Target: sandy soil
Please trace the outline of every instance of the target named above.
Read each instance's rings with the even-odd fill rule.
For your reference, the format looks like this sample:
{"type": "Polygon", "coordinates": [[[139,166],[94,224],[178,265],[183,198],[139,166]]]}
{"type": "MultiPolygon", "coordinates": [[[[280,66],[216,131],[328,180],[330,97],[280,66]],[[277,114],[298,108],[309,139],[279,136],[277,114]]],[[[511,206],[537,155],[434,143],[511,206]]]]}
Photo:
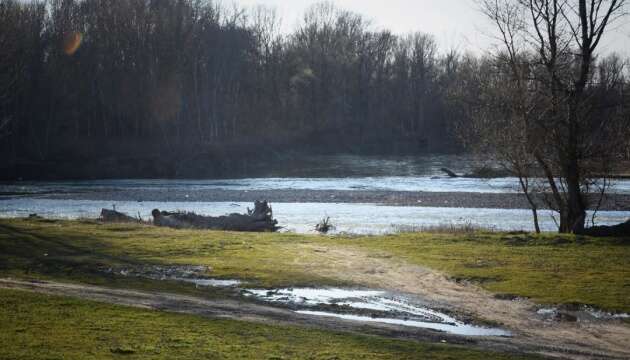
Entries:
{"type": "MultiPolygon", "coordinates": [[[[359,191],[337,190],[294,190],[290,189],[238,191],[234,190],[208,189],[203,190],[153,189],[111,190],[104,189],[93,192],[80,192],[57,194],[42,194],[38,198],[86,200],[121,201],[167,201],[190,202],[252,202],[256,200],[265,199],[271,202],[291,203],[302,202],[327,203],[372,203],[397,206],[443,207],[518,209],[530,209],[524,196],[520,194],[423,192],[391,191],[359,191]]],[[[610,194],[602,205],[601,210],[607,210],[630,211],[630,194],[610,194]]],[[[542,201],[540,201],[540,208],[544,208],[542,201]]]]}

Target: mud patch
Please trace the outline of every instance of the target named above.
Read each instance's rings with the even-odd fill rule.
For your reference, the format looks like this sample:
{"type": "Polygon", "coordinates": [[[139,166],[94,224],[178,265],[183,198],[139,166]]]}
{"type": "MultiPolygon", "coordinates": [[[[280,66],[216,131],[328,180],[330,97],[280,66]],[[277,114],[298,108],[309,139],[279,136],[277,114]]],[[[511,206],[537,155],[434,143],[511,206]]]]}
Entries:
{"type": "Polygon", "coordinates": [[[243,282],[233,279],[218,279],[210,277],[212,269],[205,266],[170,266],[146,265],[144,266],[100,269],[107,273],[128,277],[137,277],[162,281],[176,281],[195,284],[196,287],[215,287],[232,288],[241,295],[261,302],[274,304],[303,315],[323,317],[332,317],[349,321],[379,323],[435,330],[457,335],[474,336],[497,336],[510,337],[511,333],[503,329],[472,324],[462,316],[454,315],[447,311],[438,311],[422,300],[409,295],[371,289],[309,288],[257,289],[239,289],[243,282]]]}
{"type": "Polygon", "coordinates": [[[421,301],[405,296],[377,290],[360,290],[329,288],[285,288],[287,289],[263,290],[249,289],[244,291],[244,295],[253,297],[261,301],[281,304],[291,308],[299,314],[327,317],[333,317],[346,320],[362,322],[372,322],[436,330],[458,335],[473,336],[499,336],[508,337],[512,334],[505,329],[478,326],[466,323],[452,316],[431,308],[421,301]]]}
{"type": "Polygon", "coordinates": [[[545,307],[537,309],[536,313],[539,318],[546,321],[582,322],[586,323],[590,322],[607,321],[630,319],[630,314],[626,313],[614,313],[605,311],[586,305],[574,305],[570,306],[564,305],[556,307],[545,307]]]}
{"type": "Polygon", "coordinates": [[[239,280],[231,279],[217,279],[209,276],[212,270],[209,266],[195,266],[191,265],[183,266],[169,266],[147,265],[148,266],[129,267],[117,269],[113,268],[99,269],[103,272],[121,276],[137,277],[155,280],[177,281],[195,284],[198,287],[235,287],[243,283],[239,280]]]}

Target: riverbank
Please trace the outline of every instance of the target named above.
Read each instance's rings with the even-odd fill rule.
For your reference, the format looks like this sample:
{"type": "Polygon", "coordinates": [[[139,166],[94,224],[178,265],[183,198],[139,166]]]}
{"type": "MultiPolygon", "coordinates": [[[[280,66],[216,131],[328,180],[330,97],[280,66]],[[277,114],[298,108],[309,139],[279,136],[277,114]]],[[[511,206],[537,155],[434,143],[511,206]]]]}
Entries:
{"type": "MultiPolygon", "coordinates": [[[[212,277],[220,279],[238,279],[249,287],[268,288],[291,287],[364,287],[398,292],[421,298],[428,303],[477,322],[497,325],[514,333],[514,337],[499,342],[517,349],[555,355],[601,358],[630,355],[625,350],[625,341],[630,335],[630,327],[621,320],[594,318],[575,320],[574,314],[584,306],[615,313],[630,311],[627,259],[630,255],[627,241],[611,239],[601,240],[570,236],[497,233],[426,234],[422,233],[378,237],[310,236],[291,234],[249,234],[195,231],[181,231],[129,224],[107,225],[87,221],[15,220],[0,220],[0,276],[27,279],[52,280],[155,292],[166,291],[204,298],[230,297],[229,291],[215,288],[199,288],[188,283],[131,277],[102,269],[131,269],[148,265],[170,266],[181,265],[204,266],[212,277]],[[559,315],[548,318],[546,312],[559,315]]],[[[247,303],[252,300],[237,298],[247,303]]]]}

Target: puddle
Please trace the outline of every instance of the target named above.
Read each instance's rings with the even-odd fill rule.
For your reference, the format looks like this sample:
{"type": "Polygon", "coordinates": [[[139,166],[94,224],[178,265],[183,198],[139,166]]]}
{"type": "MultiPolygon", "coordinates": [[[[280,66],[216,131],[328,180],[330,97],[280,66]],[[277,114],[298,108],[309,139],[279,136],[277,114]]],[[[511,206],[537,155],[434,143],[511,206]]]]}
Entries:
{"type": "MultiPolygon", "coordinates": [[[[333,317],[346,320],[388,324],[436,330],[458,335],[473,336],[511,336],[510,332],[502,329],[472,325],[436,310],[418,300],[384,291],[365,289],[317,288],[285,288],[272,290],[258,289],[242,289],[241,294],[247,297],[253,297],[263,302],[280,304],[300,314],[314,316],[333,317]]],[[[198,287],[219,287],[236,288],[242,284],[240,280],[226,279],[216,279],[208,276],[212,270],[204,266],[141,266],[116,269],[108,268],[101,271],[122,276],[131,276],[157,280],[177,281],[194,284],[198,287]]]]}
{"type": "Polygon", "coordinates": [[[192,283],[199,287],[199,286],[206,287],[234,287],[240,285],[241,281],[237,280],[209,279],[194,279],[176,278],[172,278],[168,280],[180,281],[192,283]]]}
{"type": "Polygon", "coordinates": [[[613,313],[594,308],[587,305],[582,305],[578,307],[570,309],[562,309],[557,307],[541,308],[535,312],[544,320],[551,321],[589,322],[598,321],[606,321],[628,319],[630,318],[630,314],[626,313],[613,313]]]}
{"type": "Polygon", "coordinates": [[[449,324],[435,323],[419,321],[388,318],[371,317],[354,315],[332,313],[316,311],[296,311],[301,314],[316,316],[333,317],[348,320],[366,322],[373,322],[422,328],[431,329],[458,335],[471,336],[496,336],[508,337],[512,334],[508,331],[497,328],[486,328],[462,324],[449,324]]]}
{"type": "Polygon", "coordinates": [[[242,281],[230,279],[219,279],[211,278],[207,276],[211,269],[205,266],[142,266],[138,267],[133,267],[118,269],[109,268],[101,270],[104,272],[124,276],[145,278],[155,280],[164,280],[185,282],[194,284],[198,287],[234,287],[240,285],[242,281]]]}
{"type": "Polygon", "coordinates": [[[351,290],[332,288],[328,289],[306,288],[286,288],[288,289],[265,290],[256,290],[250,289],[246,290],[246,294],[250,294],[265,301],[298,304],[304,305],[337,304],[344,300],[367,298],[375,298],[379,296],[383,296],[386,292],[371,290],[351,290]]]}
{"type": "Polygon", "coordinates": [[[294,308],[297,313],[306,315],[332,317],[348,320],[366,322],[373,322],[437,330],[453,334],[471,336],[511,336],[510,332],[502,329],[477,326],[464,323],[451,316],[432,309],[423,304],[402,296],[398,296],[384,291],[366,290],[355,290],[332,288],[325,289],[307,288],[287,288],[272,290],[245,290],[244,294],[266,302],[279,303],[294,308]]]}
{"type": "MultiPolygon", "coordinates": [[[[312,316],[328,317],[361,322],[380,323],[436,330],[458,335],[471,336],[496,336],[509,337],[513,335],[508,331],[500,328],[473,325],[432,308],[418,299],[384,291],[365,289],[319,288],[239,289],[243,282],[235,279],[218,279],[210,277],[211,268],[204,266],[165,266],[151,265],[145,266],[118,268],[105,268],[100,270],[106,273],[129,277],[138,277],[156,280],[176,281],[193,284],[197,287],[217,287],[238,289],[243,296],[255,298],[260,301],[282,305],[300,314],[312,316]]],[[[541,319],[547,321],[578,322],[590,322],[629,319],[630,314],[608,312],[585,305],[577,305],[569,307],[544,307],[536,309],[536,315],[541,319]]]]}

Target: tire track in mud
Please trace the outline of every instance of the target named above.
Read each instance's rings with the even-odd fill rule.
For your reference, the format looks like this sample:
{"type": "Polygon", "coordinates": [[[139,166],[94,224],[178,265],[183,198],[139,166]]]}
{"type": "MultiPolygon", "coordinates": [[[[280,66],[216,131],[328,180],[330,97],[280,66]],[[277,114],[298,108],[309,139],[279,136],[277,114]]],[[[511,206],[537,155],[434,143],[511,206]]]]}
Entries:
{"type": "Polygon", "coordinates": [[[200,316],[204,317],[248,321],[272,325],[293,326],[301,326],[325,330],[341,331],[380,336],[391,338],[427,342],[445,342],[456,345],[469,346],[480,349],[514,353],[535,353],[558,357],[593,359],[597,358],[624,359],[624,354],[611,351],[599,351],[583,346],[564,347],[539,343],[537,338],[517,335],[513,338],[489,337],[471,337],[452,335],[436,331],[379,323],[365,323],[326,317],[316,317],[299,314],[289,309],[264,305],[240,298],[210,299],[167,293],[114,289],[98,286],[42,281],[23,281],[11,279],[0,279],[0,288],[29,291],[51,295],[64,296],[119,305],[200,316]]]}
{"type": "Polygon", "coordinates": [[[456,345],[472,346],[478,348],[513,353],[531,352],[535,349],[521,349],[510,344],[506,338],[495,337],[477,338],[458,336],[432,330],[377,323],[366,324],[362,322],[343,320],[334,318],[303,315],[287,308],[264,305],[244,298],[209,299],[168,293],[109,288],[98,286],[48,281],[25,281],[7,278],[0,278],[0,289],[8,289],[34,292],[48,295],[61,296],[138,308],[194,315],[210,318],[248,321],[271,325],[302,326],[331,331],[341,331],[400,339],[427,342],[445,342],[456,345]]]}

